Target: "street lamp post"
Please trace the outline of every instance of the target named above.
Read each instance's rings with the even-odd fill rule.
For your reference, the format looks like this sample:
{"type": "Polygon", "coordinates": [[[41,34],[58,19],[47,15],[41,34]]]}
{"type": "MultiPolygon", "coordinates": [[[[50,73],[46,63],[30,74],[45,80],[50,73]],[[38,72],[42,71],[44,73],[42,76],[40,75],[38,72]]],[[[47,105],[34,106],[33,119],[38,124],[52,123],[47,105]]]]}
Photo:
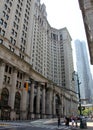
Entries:
{"type": "MultiPolygon", "coordinates": [[[[74,76],[76,76],[77,80],[78,90],[79,104],[79,106],[80,116],[82,116],[82,112],[81,101],[80,90],[80,86],[81,82],[79,82],[79,80],[78,73],[74,71],[72,74],[72,80],[74,80],[74,76]]],[[[86,120],[84,120],[84,119],[80,117],[80,123],[80,128],[87,128],[86,120]]]]}
{"type": "Polygon", "coordinates": [[[81,82],[79,80],[78,73],[74,71],[72,74],[72,80],[75,81],[74,76],[76,76],[78,88],[78,93],[79,103],[79,107],[80,115],[82,115],[81,100],[80,91],[80,86],[81,82]]]}

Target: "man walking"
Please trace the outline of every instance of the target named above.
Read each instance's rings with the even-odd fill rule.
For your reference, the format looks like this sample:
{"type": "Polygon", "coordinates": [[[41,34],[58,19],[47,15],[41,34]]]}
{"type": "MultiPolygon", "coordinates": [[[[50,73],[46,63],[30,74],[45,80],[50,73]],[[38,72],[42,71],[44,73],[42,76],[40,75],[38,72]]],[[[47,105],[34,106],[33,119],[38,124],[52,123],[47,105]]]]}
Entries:
{"type": "Polygon", "coordinates": [[[58,128],[60,125],[60,117],[58,117],[58,128]]]}

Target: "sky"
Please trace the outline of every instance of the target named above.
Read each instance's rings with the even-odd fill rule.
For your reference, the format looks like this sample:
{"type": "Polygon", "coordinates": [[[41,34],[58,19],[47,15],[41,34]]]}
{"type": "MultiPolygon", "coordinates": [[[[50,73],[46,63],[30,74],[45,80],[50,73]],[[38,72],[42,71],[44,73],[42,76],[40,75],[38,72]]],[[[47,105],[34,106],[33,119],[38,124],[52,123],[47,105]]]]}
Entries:
{"type": "Polygon", "coordinates": [[[44,3],[46,5],[47,17],[49,24],[53,27],[59,29],[64,27],[68,27],[67,28],[72,38],[72,40],[76,40],[77,39],[86,41],[86,39],[84,27],[82,17],[82,15],[79,7],[78,0],[41,0],[41,3],[44,3]]]}
{"type": "MultiPolygon", "coordinates": [[[[73,48],[74,42],[77,38],[78,39],[81,41],[85,41],[85,43],[87,43],[85,31],[83,21],[82,15],[81,11],[79,7],[78,0],[41,0],[41,4],[44,3],[46,7],[47,17],[48,23],[49,21],[50,26],[55,28],[58,29],[65,27],[67,27],[68,30],[70,34],[72,39],[72,43],[73,53],[74,54],[75,49],[73,48]]],[[[93,74],[93,66],[90,66],[92,72],[93,74]]],[[[89,51],[88,53],[88,58],[89,56],[89,51]]],[[[88,45],[87,48],[88,50],[88,45]]],[[[75,61],[75,58],[74,59],[75,61]]]]}
{"type": "MultiPolygon", "coordinates": [[[[72,45],[71,43],[73,51],[72,53],[73,53],[74,66],[74,70],[78,72],[79,73],[77,70],[77,64],[75,54],[74,41],[78,39],[78,40],[83,41],[86,43],[87,50],[88,54],[89,61],[90,63],[90,58],[88,48],[87,40],[85,32],[85,29],[83,21],[82,15],[78,2],[78,0],[41,0],[41,3],[44,3],[46,7],[47,17],[47,19],[51,27],[53,27],[57,29],[61,29],[62,28],[67,27],[68,30],[71,36],[72,40],[72,45]]],[[[93,80],[93,65],[90,64],[90,69],[92,78],[93,80]]]]}

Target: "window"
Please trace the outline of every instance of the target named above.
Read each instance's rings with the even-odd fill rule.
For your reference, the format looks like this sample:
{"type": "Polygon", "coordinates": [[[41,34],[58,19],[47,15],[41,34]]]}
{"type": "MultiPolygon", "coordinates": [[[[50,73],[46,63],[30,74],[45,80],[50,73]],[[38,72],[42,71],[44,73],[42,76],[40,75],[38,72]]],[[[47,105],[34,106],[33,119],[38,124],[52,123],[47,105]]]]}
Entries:
{"type": "Polygon", "coordinates": [[[15,32],[15,37],[17,37],[17,32],[15,32]]]}
{"type": "Polygon", "coordinates": [[[6,14],[6,20],[10,19],[9,18],[8,14],[7,16],[6,14]]]}
{"type": "Polygon", "coordinates": [[[61,41],[63,38],[61,33],[60,38],[61,41]]]}
{"type": "Polygon", "coordinates": [[[20,73],[20,79],[22,79],[22,73],[20,73]]]}
{"type": "Polygon", "coordinates": [[[11,46],[9,44],[9,48],[11,51],[11,46]]]}
{"type": "Polygon", "coordinates": [[[16,40],[14,38],[14,46],[16,44],[16,40]]]}
{"type": "Polygon", "coordinates": [[[5,76],[4,74],[4,82],[6,82],[7,78],[6,74],[5,76]]]}
{"type": "Polygon", "coordinates": [[[6,0],[7,4],[9,1],[10,0],[6,0]]]}
{"type": "Polygon", "coordinates": [[[8,77],[7,82],[9,85],[10,81],[10,77],[8,77]]]}
{"type": "Polygon", "coordinates": [[[16,14],[18,14],[18,10],[16,10],[16,14]]]}
{"type": "Polygon", "coordinates": [[[16,22],[13,22],[14,29],[15,27],[18,31],[18,24],[17,26],[16,22]]]}
{"type": "Polygon", "coordinates": [[[7,12],[10,13],[10,8],[9,9],[8,7],[7,12]]]}
{"type": "Polygon", "coordinates": [[[0,38],[0,44],[4,43],[3,42],[2,38],[1,40],[0,38]]]}
{"type": "Polygon", "coordinates": [[[7,23],[5,21],[4,23],[4,27],[6,28],[7,27],[7,23]]]}
{"type": "Polygon", "coordinates": [[[17,3],[17,8],[19,8],[19,5],[17,3]]]}
{"type": "Polygon", "coordinates": [[[10,38],[10,42],[12,43],[13,42],[13,38],[11,36],[10,38]]]}
{"type": "Polygon", "coordinates": [[[14,46],[16,44],[16,40],[14,39],[12,38],[14,37],[10,37],[10,41],[14,46]]]}
{"type": "Polygon", "coordinates": [[[12,68],[10,66],[9,68],[9,74],[11,74],[11,72],[12,68]]]}
{"type": "Polygon", "coordinates": [[[10,1],[10,6],[11,8],[12,4],[10,1]]]}
{"type": "Polygon", "coordinates": [[[6,14],[5,11],[3,11],[3,15],[5,18],[6,14]]]}
{"type": "Polygon", "coordinates": [[[6,31],[2,30],[1,35],[4,36],[5,36],[5,32],[6,31]]]}
{"type": "Polygon", "coordinates": [[[5,68],[5,72],[8,72],[8,65],[6,65],[5,68]]]}
{"type": "Polygon", "coordinates": [[[0,24],[3,25],[3,19],[0,19],[0,24]]]}
{"type": "Polygon", "coordinates": [[[5,10],[7,10],[7,5],[5,3],[4,7],[5,5],[5,10]]]}
{"type": "Polygon", "coordinates": [[[14,29],[12,29],[12,33],[14,36],[14,29]]]}

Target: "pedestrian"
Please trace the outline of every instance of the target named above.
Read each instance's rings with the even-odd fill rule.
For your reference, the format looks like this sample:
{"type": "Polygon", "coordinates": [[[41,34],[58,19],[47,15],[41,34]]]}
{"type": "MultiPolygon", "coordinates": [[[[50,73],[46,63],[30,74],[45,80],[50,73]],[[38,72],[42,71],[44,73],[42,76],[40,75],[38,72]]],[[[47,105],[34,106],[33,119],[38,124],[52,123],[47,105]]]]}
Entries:
{"type": "Polygon", "coordinates": [[[75,117],[71,117],[72,127],[74,127],[74,122],[75,124],[74,118],[75,117]]]}
{"type": "Polygon", "coordinates": [[[69,117],[66,117],[66,121],[65,125],[68,126],[69,126],[69,121],[70,121],[69,117]]]}
{"type": "Polygon", "coordinates": [[[58,128],[60,125],[60,117],[58,117],[58,128]]]}
{"type": "Polygon", "coordinates": [[[78,127],[77,122],[78,118],[76,116],[75,118],[75,126],[78,127]]]}

